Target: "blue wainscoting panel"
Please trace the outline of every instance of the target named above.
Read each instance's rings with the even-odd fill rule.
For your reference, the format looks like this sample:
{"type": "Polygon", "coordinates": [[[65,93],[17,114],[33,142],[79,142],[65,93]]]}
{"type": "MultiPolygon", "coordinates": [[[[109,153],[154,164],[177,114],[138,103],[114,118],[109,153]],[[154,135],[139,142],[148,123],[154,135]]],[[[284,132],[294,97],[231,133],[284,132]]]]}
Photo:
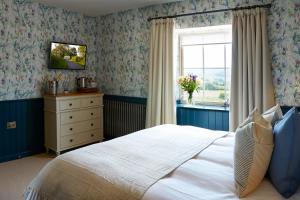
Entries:
{"type": "Polygon", "coordinates": [[[37,99],[20,100],[4,101],[0,101],[0,162],[6,161],[19,158],[37,153],[44,151],[44,128],[43,101],[42,97],[37,99]],[[12,122],[16,120],[16,129],[7,129],[7,122],[12,122]]]}
{"type": "Polygon", "coordinates": [[[229,113],[228,109],[223,107],[209,106],[191,106],[179,104],[178,106],[177,104],[177,124],[182,125],[190,125],[215,130],[219,130],[228,131],[229,129],[229,113]]]}

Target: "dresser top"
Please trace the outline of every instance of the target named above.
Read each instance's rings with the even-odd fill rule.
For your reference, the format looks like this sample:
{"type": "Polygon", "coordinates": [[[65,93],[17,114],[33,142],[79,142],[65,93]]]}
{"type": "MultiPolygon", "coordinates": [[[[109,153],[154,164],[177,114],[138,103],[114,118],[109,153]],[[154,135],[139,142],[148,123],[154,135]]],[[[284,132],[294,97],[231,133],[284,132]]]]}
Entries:
{"type": "Polygon", "coordinates": [[[100,92],[83,93],[82,93],[75,92],[71,93],[63,93],[55,95],[46,94],[44,97],[45,98],[52,98],[50,99],[56,98],[54,99],[59,98],[73,97],[77,97],[92,96],[103,96],[104,94],[100,92]]]}

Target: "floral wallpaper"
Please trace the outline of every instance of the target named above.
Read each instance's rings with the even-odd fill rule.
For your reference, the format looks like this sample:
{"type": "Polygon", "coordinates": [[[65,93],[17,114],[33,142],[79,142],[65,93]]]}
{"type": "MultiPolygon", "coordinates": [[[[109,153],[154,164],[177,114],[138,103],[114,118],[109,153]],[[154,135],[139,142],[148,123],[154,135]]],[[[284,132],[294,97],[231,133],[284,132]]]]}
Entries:
{"type": "Polygon", "coordinates": [[[271,10],[271,14],[269,18],[269,34],[270,46],[272,54],[272,61],[273,73],[276,96],[277,101],[282,105],[300,106],[300,0],[288,0],[284,1],[280,0],[273,1],[273,6],[271,10]]]}
{"type": "Polygon", "coordinates": [[[98,65],[97,47],[96,42],[98,28],[96,18],[87,17],[80,14],[57,8],[50,7],[37,3],[33,3],[27,0],[0,0],[0,100],[8,100],[40,97],[44,94],[45,78],[47,77],[52,78],[61,74],[63,80],[68,81],[70,90],[75,87],[75,77],[85,75],[87,75],[95,78],[98,65]],[[87,70],[81,71],[73,71],[51,70],[47,69],[50,46],[50,41],[59,41],[66,42],[87,44],[88,48],[87,65],[87,70]]]}
{"type": "MultiPolygon", "coordinates": [[[[21,99],[39,97],[43,95],[46,76],[52,78],[61,73],[63,80],[67,80],[71,89],[75,87],[75,77],[85,75],[97,78],[101,91],[110,94],[140,97],[147,97],[148,79],[149,35],[150,24],[146,19],[150,17],[217,9],[240,6],[246,6],[250,5],[272,3],[272,7],[269,13],[269,23],[268,27],[276,100],[282,105],[293,105],[300,106],[300,4],[298,0],[188,0],[136,9],[112,14],[95,18],[85,16],[81,14],[63,9],[50,7],[26,0],[0,0],[0,100],[21,99]],[[47,69],[50,41],[58,41],[88,44],[87,71],[63,71],[47,69]]],[[[231,13],[227,12],[185,17],[176,19],[177,28],[197,27],[204,26],[226,24],[231,23],[231,13]]]]}
{"type": "MultiPolygon", "coordinates": [[[[147,7],[108,15],[98,18],[99,24],[99,68],[97,75],[101,89],[107,93],[111,94],[142,97],[147,97],[149,41],[149,37],[150,23],[146,21],[148,17],[160,16],[208,10],[221,9],[231,7],[271,3],[273,5],[269,13],[269,26],[268,28],[274,80],[276,100],[282,105],[300,105],[300,5],[299,0],[226,0],[221,1],[217,0],[188,0],[179,2],[147,7]]],[[[218,25],[231,23],[231,13],[227,12],[176,18],[177,28],[197,27],[213,25],[218,25]]]]}
{"type": "MultiPolygon", "coordinates": [[[[99,37],[100,57],[98,76],[101,82],[99,83],[103,91],[107,93],[130,96],[143,97],[147,97],[148,81],[148,64],[150,36],[150,23],[146,20],[150,17],[161,16],[200,11],[226,8],[230,7],[269,3],[269,1],[260,0],[246,1],[238,1],[226,0],[222,1],[216,0],[187,0],[178,2],[158,5],[112,14],[98,18],[99,22],[99,37]]],[[[231,23],[231,12],[222,13],[218,13],[203,15],[196,15],[188,17],[177,18],[176,23],[177,28],[199,27],[203,26],[227,24],[231,23]]]]}

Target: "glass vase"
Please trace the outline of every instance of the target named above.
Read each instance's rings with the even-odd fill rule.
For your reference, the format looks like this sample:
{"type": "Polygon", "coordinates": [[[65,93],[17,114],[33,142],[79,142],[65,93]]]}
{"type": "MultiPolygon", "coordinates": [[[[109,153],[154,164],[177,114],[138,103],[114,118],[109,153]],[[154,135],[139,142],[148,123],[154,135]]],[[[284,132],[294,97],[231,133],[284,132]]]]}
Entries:
{"type": "Polygon", "coordinates": [[[193,105],[193,92],[189,92],[188,95],[188,103],[189,105],[193,105]]]}

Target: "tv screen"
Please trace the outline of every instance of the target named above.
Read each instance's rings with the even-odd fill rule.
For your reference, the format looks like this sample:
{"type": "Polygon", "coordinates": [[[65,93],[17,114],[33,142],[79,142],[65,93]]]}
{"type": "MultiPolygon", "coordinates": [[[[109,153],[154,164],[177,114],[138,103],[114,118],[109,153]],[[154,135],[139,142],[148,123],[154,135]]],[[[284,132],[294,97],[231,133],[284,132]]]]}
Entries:
{"type": "Polygon", "coordinates": [[[49,68],[52,69],[64,69],[77,70],[81,70],[85,69],[86,63],[86,57],[87,47],[86,45],[70,44],[64,43],[52,42],[51,45],[50,59],[49,68]]]}

